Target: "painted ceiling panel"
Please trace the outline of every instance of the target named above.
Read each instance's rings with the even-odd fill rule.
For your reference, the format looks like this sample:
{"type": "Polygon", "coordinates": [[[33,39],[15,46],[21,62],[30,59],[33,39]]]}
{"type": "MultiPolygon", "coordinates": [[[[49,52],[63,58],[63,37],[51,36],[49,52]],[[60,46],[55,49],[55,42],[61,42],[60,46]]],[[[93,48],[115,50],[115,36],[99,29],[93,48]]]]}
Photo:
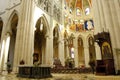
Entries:
{"type": "Polygon", "coordinates": [[[92,3],[92,0],[66,0],[66,3],[70,4],[71,9],[72,8],[77,8],[75,7],[79,8],[78,7],[81,9],[83,9],[85,7],[90,7],[92,3]]]}
{"type": "Polygon", "coordinates": [[[82,0],[77,0],[76,2],[76,6],[78,9],[78,6],[81,10],[82,8],[82,0]]]}

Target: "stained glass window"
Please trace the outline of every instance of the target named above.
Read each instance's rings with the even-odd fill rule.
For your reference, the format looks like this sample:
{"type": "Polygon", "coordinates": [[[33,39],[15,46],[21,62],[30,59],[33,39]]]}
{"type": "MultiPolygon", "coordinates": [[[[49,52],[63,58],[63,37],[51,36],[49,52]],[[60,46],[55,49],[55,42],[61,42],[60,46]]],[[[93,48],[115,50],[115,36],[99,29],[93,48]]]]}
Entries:
{"type": "Polygon", "coordinates": [[[90,13],[90,8],[86,8],[85,11],[85,15],[89,15],[90,13]]]}
{"type": "Polygon", "coordinates": [[[81,15],[80,9],[78,8],[76,8],[76,15],[79,16],[81,15]]]}

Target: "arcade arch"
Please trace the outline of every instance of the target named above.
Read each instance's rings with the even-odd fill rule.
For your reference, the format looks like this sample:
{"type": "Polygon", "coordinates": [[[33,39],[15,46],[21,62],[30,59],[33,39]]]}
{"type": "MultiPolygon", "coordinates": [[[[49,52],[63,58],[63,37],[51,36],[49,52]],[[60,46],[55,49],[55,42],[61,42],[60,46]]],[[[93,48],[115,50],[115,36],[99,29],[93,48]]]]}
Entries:
{"type": "Polygon", "coordinates": [[[59,57],[59,50],[58,52],[59,48],[59,42],[58,44],[59,36],[59,25],[57,23],[55,27],[54,26],[53,35],[53,58],[56,59],[54,58],[58,59],[59,57]]]}
{"type": "Polygon", "coordinates": [[[84,51],[84,47],[83,40],[81,36],[79,36],[78,39],[78,66],[81,66],[85,64],[84,51]]]}
{"type": "Polygon", "coordinates": [[[10,64],[11,71],[12,69],[13,71],[14,57],[15,51],[14,53],[15,49],[16,38],[17,30],[18,20],[19,20],[18,16],[17,11],[13,11],[13,12],[10,17],[8,22],[6,32],[4,36],[6,37],[4,37],[5,39],[4,38],[5,43],[4,46],[5,46],[4,50],[5,49],[3,53],[4,53],[3,56],[2,62],[5,63],[2,65],[6,66],[5,68],[4,66],[3,69],[6,70],[6,68],[7,67],[6,64],[6,63],[10,64]]]}
{"type": "Polygon", "coordinates": [[[49,43],[46,42],[46,38],[48,34],[49,30],[48,29],[48,25],[46,21],[44,16],[40,17],[37,21],[35,28],[34,37],[34,52],[33,57],[34,55],[33,60],[33,64],[36,64],[34,63],[39,62],[39,64],[45,64],[46,60],[46,45],[49,43]]]}
{"type": "Polygon", "coordinates": [[[96,55],[95,51],[94,38],[91,36],[90,35],[88,39],[89,51],[89,59],[92,60],[96,60],[96,55]]]}

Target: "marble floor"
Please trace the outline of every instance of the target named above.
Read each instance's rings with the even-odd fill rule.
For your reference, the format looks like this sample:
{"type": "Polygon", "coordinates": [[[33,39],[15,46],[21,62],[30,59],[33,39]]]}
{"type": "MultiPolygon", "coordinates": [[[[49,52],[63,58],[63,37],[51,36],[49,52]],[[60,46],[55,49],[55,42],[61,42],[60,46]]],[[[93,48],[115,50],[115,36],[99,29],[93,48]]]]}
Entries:
{"type": "Polygon", "coordinates": [[[113,76],[115,75],[109,76],[97,76],[93,74],[52,74],[53,77],[51,78],[41,79],[37,79],[23,78],[19,78],[15,76],[17,75],[13,74],[8,74],[6,75],[0,74],[0,80],[120,80],[120,75],[118,76],[113,76]]]}

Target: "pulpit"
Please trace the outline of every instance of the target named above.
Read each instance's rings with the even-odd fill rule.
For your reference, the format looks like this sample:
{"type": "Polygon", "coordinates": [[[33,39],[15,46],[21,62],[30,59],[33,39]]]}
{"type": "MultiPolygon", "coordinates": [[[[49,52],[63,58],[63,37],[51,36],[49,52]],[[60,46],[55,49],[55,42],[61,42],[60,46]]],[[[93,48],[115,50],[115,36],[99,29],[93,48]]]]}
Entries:
{"type": "Polygon", "coordinates": [[[99,33],[93,37],[95,37],[95,42],[97,42],[100,47],[101,50],[102,60],[97,60],[96,67],[96,74],[107,74],[108,75],[115,74],[114,62],[113,55],[112,47],[110,38],[110,34],[107,32],[103,32],[99,33]]]}

